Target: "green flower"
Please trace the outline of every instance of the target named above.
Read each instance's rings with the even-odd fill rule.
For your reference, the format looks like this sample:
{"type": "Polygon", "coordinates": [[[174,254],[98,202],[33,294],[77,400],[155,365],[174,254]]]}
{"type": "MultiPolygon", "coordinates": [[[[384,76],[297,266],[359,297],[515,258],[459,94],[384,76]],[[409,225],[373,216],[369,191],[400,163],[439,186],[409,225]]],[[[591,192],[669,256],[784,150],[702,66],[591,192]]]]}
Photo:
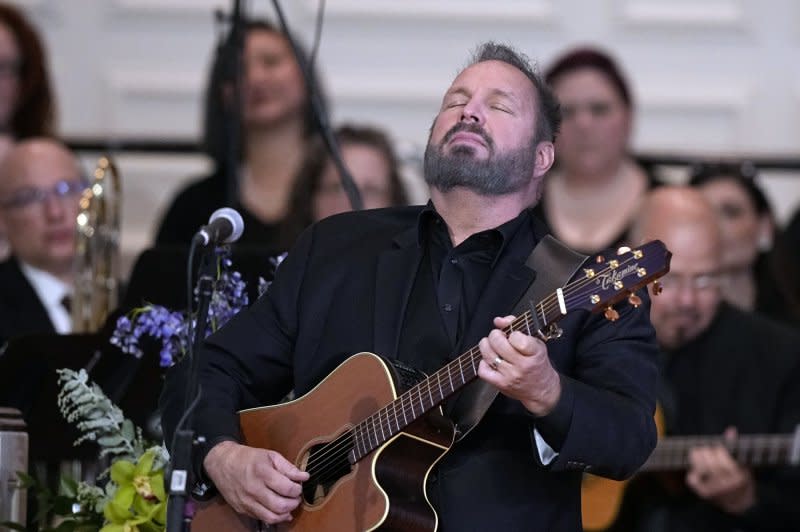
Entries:
{"type": "Polygon", "coordinates": [[[156,450],[150,449],[141,456],[136,464],[126,460],[116,460],[111,467],[111,480],[117,485],[117,489],[109,503],[102,509],[107,523],[100,532],[153,532],[163,530],[166,522],[166,496],[164,488],[164,474],[163,469],[152,470],[156,450]]]}

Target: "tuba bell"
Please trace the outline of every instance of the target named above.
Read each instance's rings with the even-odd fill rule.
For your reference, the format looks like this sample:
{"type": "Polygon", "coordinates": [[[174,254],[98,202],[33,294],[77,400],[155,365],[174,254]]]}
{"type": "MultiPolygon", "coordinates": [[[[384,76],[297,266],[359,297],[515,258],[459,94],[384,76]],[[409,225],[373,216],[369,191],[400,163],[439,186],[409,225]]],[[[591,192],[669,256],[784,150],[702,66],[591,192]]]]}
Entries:
{"type": "Polygon", "coordinates": [[[91,333],[100,329],[111,311],[117,307],[120,275],[119,252],[121,185],[118,171],[109,157],[104,156],[99,159],[93,175],[93,180],[83,194],[80,200],[77,218],[76,254],[74,266],[74,282],[71,313],[73,333],[91,333]]]}

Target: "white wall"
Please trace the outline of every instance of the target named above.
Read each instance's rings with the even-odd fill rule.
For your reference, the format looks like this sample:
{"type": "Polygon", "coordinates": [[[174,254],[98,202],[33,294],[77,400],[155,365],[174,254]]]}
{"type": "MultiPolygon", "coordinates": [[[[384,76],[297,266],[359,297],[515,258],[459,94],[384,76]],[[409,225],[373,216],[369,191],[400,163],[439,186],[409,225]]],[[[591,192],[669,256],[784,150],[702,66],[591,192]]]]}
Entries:
{"type": "MultiPolygon", "coordinates": [[[[750,154],[800,156],[800,1],[783,0],[328,0],[319,61],[333,105],[334,119],[372,122],[387,127],[409,154],[420,150],[442,93],[475,44],[487,38],[512,43],[544,65],[567,46],[579,43],[601,44],[616,54],[630,76],[639,105],[634,145],[641,150],[723,155],[750,154]]],[[[214,37],[213,8],[228,8],[232,2],[219,0],[18,0],[44,34],[49,48],[61,112],[62,132],[69,136],[119,136],[194,137],[198,133],[202,85],[214,37]]],[[[158,212],[180,182],[203,171],[203,159],[127,156],[120,162],[126,187],[124,244],[129,255],[148,243],[158,212]]],[[[800,179],[776,174],[766,179],[769,192],[782,219],[800,202],[800,179]]],[[[291,25],[306,42],[311,38],[317,1],[311,0],[282,1],[291,25]]],[[[271,15],[271,3],[250,1],[251,11],[271,15]]]]}

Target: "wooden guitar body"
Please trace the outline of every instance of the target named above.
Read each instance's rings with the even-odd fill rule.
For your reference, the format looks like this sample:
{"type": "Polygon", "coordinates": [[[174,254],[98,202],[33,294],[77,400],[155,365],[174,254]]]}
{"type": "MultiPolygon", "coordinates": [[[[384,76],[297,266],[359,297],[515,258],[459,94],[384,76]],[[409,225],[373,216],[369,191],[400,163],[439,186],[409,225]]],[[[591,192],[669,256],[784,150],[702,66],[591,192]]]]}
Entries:
{"type": "MultiPolygon", "coordinates": [[[[308,486],[303,502],[293,514],[293,520],[276,529],[297,532],[313,531],[416,530],[436,530],[438,520],[425,494],[425,482],[430,469],[449,450],[454,438],[453,424],[435,412],[429,412],[354,464],[332,461],[332,476],[338,476],[330,485],[308,486]]],[[[242,411],[240,419],[244,442],[250,446],[277,451],[302,469],[306,468],[310,452],[316,445],[330,442],[397,398],[399,391],[393,369],[377,355],[361,353],[348,359],[307,395],[288,403],[242,411]]],[[[218,496],[210,502],[200,503],[191,530],[203,532],[242,532],[266,529],[256,521],[237,514],[218,496]]]]}

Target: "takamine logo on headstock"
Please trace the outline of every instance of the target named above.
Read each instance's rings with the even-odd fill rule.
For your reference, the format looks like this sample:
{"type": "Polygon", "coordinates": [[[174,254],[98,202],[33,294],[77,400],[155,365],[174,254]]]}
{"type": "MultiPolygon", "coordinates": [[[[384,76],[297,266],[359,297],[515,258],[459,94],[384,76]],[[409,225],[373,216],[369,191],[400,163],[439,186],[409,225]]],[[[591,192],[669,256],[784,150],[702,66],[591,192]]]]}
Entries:
{"type": "Polygon", "coordinates": [[[604,311],[604,316],[613,322],[620,315],[610,306],[626,297],[631,305],[637,306],[641,304],[641,298],[635,294],[636,290],[657,279],[668,272],[671,254],[660,240],[653,240],[634,249],[623,247],[618,250],[616,256],[608,260],[602,255],[597,255],[586,260],[583,266],[564,289],[570,293],[566,306],[587,306],[594,312],[604,311]]]}

